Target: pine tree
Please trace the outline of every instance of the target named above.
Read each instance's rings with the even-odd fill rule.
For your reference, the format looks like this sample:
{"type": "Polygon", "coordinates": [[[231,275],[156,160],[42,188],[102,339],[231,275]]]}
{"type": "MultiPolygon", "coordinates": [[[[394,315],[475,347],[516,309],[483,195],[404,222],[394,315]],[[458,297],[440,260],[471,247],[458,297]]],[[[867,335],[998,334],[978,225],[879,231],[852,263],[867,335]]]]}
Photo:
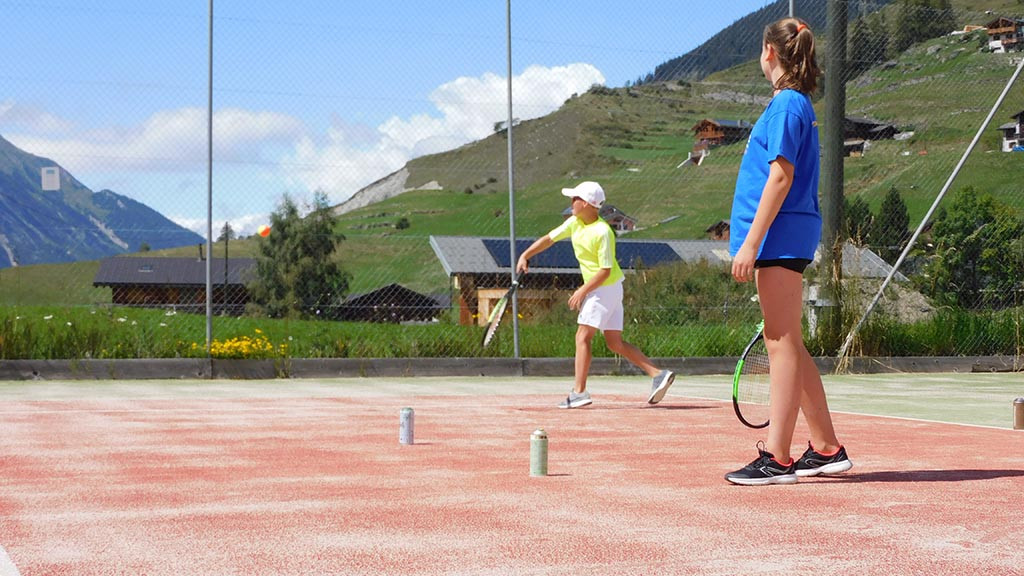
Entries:
{"type": "Polygon", "coordinates": [[[848,198],[844,198],[844,233],[850,240],[859,245],[868,243],[870,238],[870,231],[874,221],[874,217],[869,206],[862,196],[859,195],[854,197],[852,201],[848,198]]]}
{"type": "Polygon", "coordinates": [[[225,221],[225,222],[221,230],[220,234],[216,240],[216,242],[222,242],[226,240],[236,239],[235,233],[229,222],[225,221]]]}
{"type": "Polygon", "coordinates": [[[877,248],[881,257],[891,264],[895,263],[906,244],[909,237],[909,214],[906,204],[894,185],[887,193],[880,207],[878,216],[873,222],[871,231],[872,245],[877,248]]]}

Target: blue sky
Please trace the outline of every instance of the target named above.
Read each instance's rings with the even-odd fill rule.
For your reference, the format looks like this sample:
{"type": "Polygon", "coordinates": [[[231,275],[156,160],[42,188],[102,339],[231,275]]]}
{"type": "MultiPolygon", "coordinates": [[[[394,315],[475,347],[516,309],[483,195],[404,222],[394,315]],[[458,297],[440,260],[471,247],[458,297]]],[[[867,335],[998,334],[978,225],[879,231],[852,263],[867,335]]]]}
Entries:
{"type": "MultiPolygon", "coordinates": [[[[301,202],[319,188],[336,204],[420,154],[446,150],[486,136],[506,114],[506,2],[499,0],[333,0],[214,0],[214,229],[226,220],[242,234],[253,233],[287,192],[301,202]]],[[[180,223],[205,234],[206,194],[207,0],[0,0],[0,135],[29,152],[52,159],[93,190],[107,188],[141,201],[180,223]]],[[[727,25],[767,4],[764,0],[615,2],[571,0],[548,2],[518,0],[512,6],[514,115],[523,119],[547,115],[571,95],[598,83],[618,87],[695,47],[727,25]]]]}

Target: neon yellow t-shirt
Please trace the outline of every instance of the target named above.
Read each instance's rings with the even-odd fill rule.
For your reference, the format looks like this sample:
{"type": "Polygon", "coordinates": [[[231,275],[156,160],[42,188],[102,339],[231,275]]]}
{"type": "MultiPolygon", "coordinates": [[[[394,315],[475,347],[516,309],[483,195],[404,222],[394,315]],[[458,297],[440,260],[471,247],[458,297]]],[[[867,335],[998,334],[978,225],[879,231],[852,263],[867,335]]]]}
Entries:
{"type": "Polygon", "coordinates": [[[603,219],[599,218],[589,225],[585,224],[575,216],[571,216],[560,226],[549,232],[548,237],[554,242],[571,237],[574,252],[579,264],[584,283],[588,282],[600,269],[611,269],[610,277],[601,286],[611,285],[623,279],[624,275],[616,259],[615,235],[612,229],[603,219]]]}

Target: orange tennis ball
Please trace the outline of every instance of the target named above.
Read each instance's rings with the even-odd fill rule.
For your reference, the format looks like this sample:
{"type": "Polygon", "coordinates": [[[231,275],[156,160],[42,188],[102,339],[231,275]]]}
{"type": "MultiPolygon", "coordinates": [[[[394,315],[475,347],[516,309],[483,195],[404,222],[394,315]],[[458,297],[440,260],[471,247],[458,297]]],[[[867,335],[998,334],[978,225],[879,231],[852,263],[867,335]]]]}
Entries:
{"type": "Polygon", "coordinates": [[[257,232],[262,237],[266,237],[270,235],[271,230],[270,226],[264,224],[259,226],[257,232]]]}

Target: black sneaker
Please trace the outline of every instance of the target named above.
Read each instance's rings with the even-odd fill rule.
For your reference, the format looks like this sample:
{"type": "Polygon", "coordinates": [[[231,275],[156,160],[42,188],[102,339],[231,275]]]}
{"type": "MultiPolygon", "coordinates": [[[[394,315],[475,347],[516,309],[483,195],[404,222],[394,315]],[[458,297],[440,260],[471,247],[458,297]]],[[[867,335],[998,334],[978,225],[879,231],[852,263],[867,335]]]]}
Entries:
{"type": "Polygon", "coordinates": [[[815,451],[809,440],[807,449],[795,465],[796,475],[802,477],[815,476],[821,474],[827,475],[845,472],[853,467],[853,463],[849,459],[843,445],[833,455],[825,455],[815,451]]]}
{"type": "Polygon", "coordinates": [[[735,484],[748,485],[791,484],[798,482],[796,472],[796,463],[792,459],[788,465],[784,465],[777,461],[771,453],[764,451],[764,442],[757,442],[759,457],[743,468],[725,475],[725,479],[735,484]]]}

